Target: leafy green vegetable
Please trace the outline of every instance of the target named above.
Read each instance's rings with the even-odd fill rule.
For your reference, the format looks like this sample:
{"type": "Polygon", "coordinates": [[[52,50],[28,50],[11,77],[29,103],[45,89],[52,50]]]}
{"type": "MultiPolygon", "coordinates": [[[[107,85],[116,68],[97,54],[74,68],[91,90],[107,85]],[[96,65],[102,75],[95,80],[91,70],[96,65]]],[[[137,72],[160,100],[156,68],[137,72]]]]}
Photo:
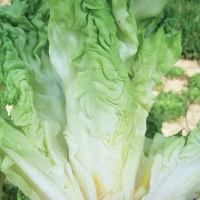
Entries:
{"type": "Polygon", "coordinates": [[[112,1],[112,8],[106,1],[96,4],[91,4],[92,0],[79,7],[73,2],[70,7],[63,8],[62,13],[60,10],[61,5],[54,1],[49,1],[52,11],[49,26],[50,54],[51,61],[55,67],[62,81],[65,91],[67,111],[67,119],[68,125],[65,133],[69,149],[69,157],[76,177],[81,184],[81,188],[86,198],[96,199],[96,195],[88,188],[97,188],[97,195],[106,198],[118,199],[123,198],[130,199],[134,190],[136,174],[146,127],[145,123],[147,115],[153,102],[151,92],[154,81],[158,79],[162,74],[167,72],[174,62],[180,52],[177,47],[180,35],[170,26],[170,19],[167,18],[169,10],[160,14],[166,2],[163,1],[162,5],[158,4],[158,8],[146,6],[145,2],[142,3],[138,1],[132,2],[131,7],[127,7],[126,1],[112,1]],[[145,5],[138,10],[133,9],[139,6],[137,4],[145,5]],[[163,55],[168,56],[167,61],[163,60],[163,55]],[[148,16],[143,14],[147,12],[148,16]],[[88,185],[84,185],[87,181],[88,185]]]}
{"type": "Polygon", "coordinates": [[[142,198],[144,200],[149,200],[153,199],[157,200],[161,199],[165,200],[174,199],[184,199],[191,200],[195,199],[198,195],[200,184],[199,180],[200,176],[200,171],[197,163],[199,162],[200,156],[199,152],[200,148],[199,143],[200,145],[200,127],[198,124],[198,127],[189,133],[189,137],[187,138],[174,136],[167,138],[160,134],[155,135],[151,146],[149,151],[148,158],[150,158],[143,162],[143,167],[147,168],[151,166],[150,157],[152,157],[151,180],[149,187],[150,188],[149,193],[142,198]],[[165,196],[162,195],[165,194],[165,196]]]}
{"type": "MultiPolygon", "coordinates": [[[[152,90],[155,83],[163,74],[167,73],[179,57],[181,52],[180,39],[180,33],[174,28],[176,24],[176,11],[170,8],[168,0],[161,0],[109,1],[103,0],[99,1],[89,0],[79,1],[31,0],[14,0],[11,6],[0,7],[0,77],[4,87],[1,93],[0,141],[1,169],[11,183],[15,185],[28,197],[35,200],[55,199],[64,200],[80,200],[87,199],[92,200],[103,199],[107,200],[126,199],[126,200],[148,198],[154,188],[152,184],[155,167],[163,162],[158,163],[159,151],[151,156],[147,148],[156,142],[156,138],[152,140],[145,139],[146,125],[146,119],[153,103],[152,90]],[[12,105],[13,109],[10,116],[6,116],[6,104],[12,105]],[[146,177],[144,185],[141,177],[146,177]],[[147,165],[143,166],[143,158],[147,165]],[[144,153],[149,157],[144,158],[144,153]]],[[[171,148],[166,148],[163,141],[163,155],[173,153],[171,148]]],[[[199,163],[194,163],[191,169],[190,177],[195,173],[199,163]]],[[[195,196],[196,189],[189,188],[186,195],[191,194],[195,196]]],[[[190,179],[185,176],[184,182],[189,185],[190,179]]],[[[171,200],[177,196],[171,190],[171,200]]],[[[182,186],[181,180],[177,186],[182,186]]],[[[197,151],[197,159],[200,154],[197,151]]],[[[183,163],[184,167],[189,165],[183,163]]],[[[184,138],[180,137],[181,142],[184,138]]],[[[179,165],[175,167],[179,169],[179,165]]]]}

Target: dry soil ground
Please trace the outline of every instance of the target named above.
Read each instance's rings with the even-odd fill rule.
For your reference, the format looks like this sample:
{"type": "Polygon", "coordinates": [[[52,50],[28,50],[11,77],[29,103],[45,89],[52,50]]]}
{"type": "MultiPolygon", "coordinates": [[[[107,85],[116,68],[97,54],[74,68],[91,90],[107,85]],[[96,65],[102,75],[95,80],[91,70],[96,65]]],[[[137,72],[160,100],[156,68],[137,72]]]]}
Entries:
{"type": "Polygon", "coordinates": [[[12,0],[0,0],[0,5],[10,4],[10,1],[12,0]]]}

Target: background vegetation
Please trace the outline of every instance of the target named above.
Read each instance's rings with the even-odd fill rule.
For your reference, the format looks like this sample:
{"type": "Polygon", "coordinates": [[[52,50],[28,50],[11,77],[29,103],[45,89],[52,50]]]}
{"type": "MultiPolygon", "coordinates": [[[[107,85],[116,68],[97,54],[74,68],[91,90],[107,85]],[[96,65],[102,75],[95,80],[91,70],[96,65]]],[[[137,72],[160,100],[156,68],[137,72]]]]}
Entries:
{"type": "Polygon", "coordinates": [[[155,133],[157,132],[162,133],[162,130],[161,130],[163,122],[165,121],[169,122],[176,121],[187,114],[188,109],[191,103],[192,104],[199,104],[200,106],[200,73],[197,73],[190,77],[187,77],[187,76],[181,68],[177,67],[173,67],[168,73],[165,77],[172,78],[170,79],[177,78],[182,78],[187,79],[188,85],[188,87],[186,91],[184,91],[180,94],[172,92],[173,91],[168,92],[164,92],[163,90],[165,86],[165,82],[161,80],[157,82],[154,88],[156,90],[160,93],[156,96],[154,105],[152,107],[147,119],[147,129],[146,136],[149,138],[153,138],[155,133]]]}
{"type": "Polygon", "coordinates": [[[196,59],[200,60],[200,10],[200,0],[174,0],[174,8],[178,10],[180,13],[180,22],[178,26],[181,30],[182,34],[182,57],[188,59],[196,59]]]}

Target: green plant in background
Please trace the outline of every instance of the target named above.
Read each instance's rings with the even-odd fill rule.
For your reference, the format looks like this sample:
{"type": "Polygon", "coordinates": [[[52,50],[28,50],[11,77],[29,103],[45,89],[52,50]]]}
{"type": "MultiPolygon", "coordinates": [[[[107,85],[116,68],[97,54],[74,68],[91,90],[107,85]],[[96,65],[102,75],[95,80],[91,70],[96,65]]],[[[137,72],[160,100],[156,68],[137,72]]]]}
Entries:
{"type": "Polygon", "coordinates": [[[175,67],[171,68],[171,70],[164,76],[171,78],[177,77],[181,77],[185,75],[185,72],[182,68],[178,67],[175,67]]]}
{"type": "Polygon", "coordinates": [[[27,196],[26,197],[22,191],[18,189],[17,198],[17,200],[29,200],[29,198],[27,196]]]}
{"type": "MultiPolygon", "coordinates": [[[[147,119],[147,129],[146,136],[149,138],[153,138],[153,137],[156,132],[160,133],[162,132],[161,130],[163,121],[172,121],[176,120],[185,114],[185,113],[187,109],[187,101],[189,101],[193,103],[200,103],[200,73],[198,73],[188,79],[188,90],[183,93],[183,96],[171,92],[165,93],[167,92],[161,92],[155,99],[155,103],[151,110],[147,119]]],[[[179,67],[175,67],[170,70],[166,76],[171,78],[174,77],[181,77],[185,75],[184,70],[179,67]]],[[[164,82],[162,80],[158,80],[155,85],[155,89],[160,91],[162,90],[164,86],[164,82]]]]}
{"type": "Polygon", "coordinates": [[[29,200],[29,198],[24,195],[21,190],[18,190],[20,189],[9,182],[7,182],[3,184],[2,190],[4,193],[3,198],[2,196],[2,200],[29,200]]]}
{"type": "Polygon", "coordinates": [[[190,102],[195,103],[200,103],[200,73],[198,73],[194,75],[188,79],[188,90],[184,92],[184,95],[190,102]]]}
{"type": "Polygon", "coordinates": [[[150,118],[151,116],[155,116],[158,118],[163,121],[171,121],[176,120],[185,114],[185,112],[187,108],[187,99],[184,97],[178,94],[176,94],[171,91],[169,92],[162,92],[157,96],[155,100],[155,104],[153,106],[150,113],[150,118]]]}
{"type": "Polygon", "coordinates": [[[2,190],[2,187],[5,181],[5,177],[6,178],[4,173],[0,172],[0,198],[1,200],[4,194],[2,190]]]}
{"type": "Polygon", "coordinates": [[[180,12],[181,16],[180,25],[179,23],[179,28],[181,28],[182,36],[182,55],[184,58],[193,59],[200,59],[200,42],[198,42],[200,39],[199,35],[200,31],[200,14],[199,16],[200,11],[199,0],[177,0],[175,1],[174,2],[174,8],[180,12]]]}
{"type": "Polygon", "coordinates": [[[189,78],[188,82],[189,86],[189,88],[196,88],[200,89],[200,73],[196,73],[196,74],[189,78]]]}
{"type": "Polygon", "coordinates": [[[183,96],[176,94],[171,91],[169,92],[162,92],[155,98],[155,102],[147,118],[147,127],[146,136],[149,138],[153,138],[156,133],[161,133],[162,123],[165,121],[174,121],[178,119],[185,114],[185,113],[187,109],[187,99],[183,96]]]}
{"type": "Polygon", "coordinates": [[[4,183],[2,188],[4,195],[2,198],[2,200],[16,200],[17,198],[17,189],[18,191],[17,187],[8,182],[6,183],[4,183]]]}
{"type": "Polygon", "coordinates": [[[196,88],[191,88],[193,89],[190,89],[184,92],[184,96],[192,103],[195,103],[200,104],[200,90],[196,88]]]}
{"type": "Polygon", "coordinates": [[[146,137],[151,139],[155,137],[153,136],[157,133],[161,133],[162,132],[161,130],[163,121],[162,117],[156,115],[158,114],[154,111],[156,110],[152,108],[147,118],[147,126],[146,137]]]}
{"type": "Polygon", "coordinates": [[[5,86],[3,82],[1,80],[0,83],[0,92],[4,91],[5,90],[5,86]]]}
{"type": "Polygon", "coordinates": [[[158,91],[162,91],[165,85],[165,84],[161,79],[157,81],[156,82],[156,83],[154,87],[154,89],[158,91]]]}

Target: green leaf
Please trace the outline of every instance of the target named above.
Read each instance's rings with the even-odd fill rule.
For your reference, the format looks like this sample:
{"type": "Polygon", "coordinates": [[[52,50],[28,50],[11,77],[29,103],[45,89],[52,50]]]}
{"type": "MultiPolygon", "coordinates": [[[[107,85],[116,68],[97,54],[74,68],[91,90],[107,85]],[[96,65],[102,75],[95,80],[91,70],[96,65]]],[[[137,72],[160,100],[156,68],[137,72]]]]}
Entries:
{"type": "Polygon", "coordinates": [[[166,200],[171,199],[184,199],[191,200],[196,199],[200,190],[200,185],[199,181],[200,175],[199,164],[198,160],[200,159],[200,137],[199,139],[200,132],[200,128],[198,127],[190,132],[186,143],[184,137],[178,137],[174,136],[166,139],[160,134],[155,136],[147,159],[151,160],[152,166],[150,180],[149,191],[142,199],[146,200],[155,199],[155,200],[160,199],[166,200]],[[156,137],[163,137],[164,141],[163,145],[160,145],[160,140],[156,141],[156,137]],[[156,148],[157,144],[161,147],[156,148]],[[153,152],[154,158],[151,157],[153,152]]]}

